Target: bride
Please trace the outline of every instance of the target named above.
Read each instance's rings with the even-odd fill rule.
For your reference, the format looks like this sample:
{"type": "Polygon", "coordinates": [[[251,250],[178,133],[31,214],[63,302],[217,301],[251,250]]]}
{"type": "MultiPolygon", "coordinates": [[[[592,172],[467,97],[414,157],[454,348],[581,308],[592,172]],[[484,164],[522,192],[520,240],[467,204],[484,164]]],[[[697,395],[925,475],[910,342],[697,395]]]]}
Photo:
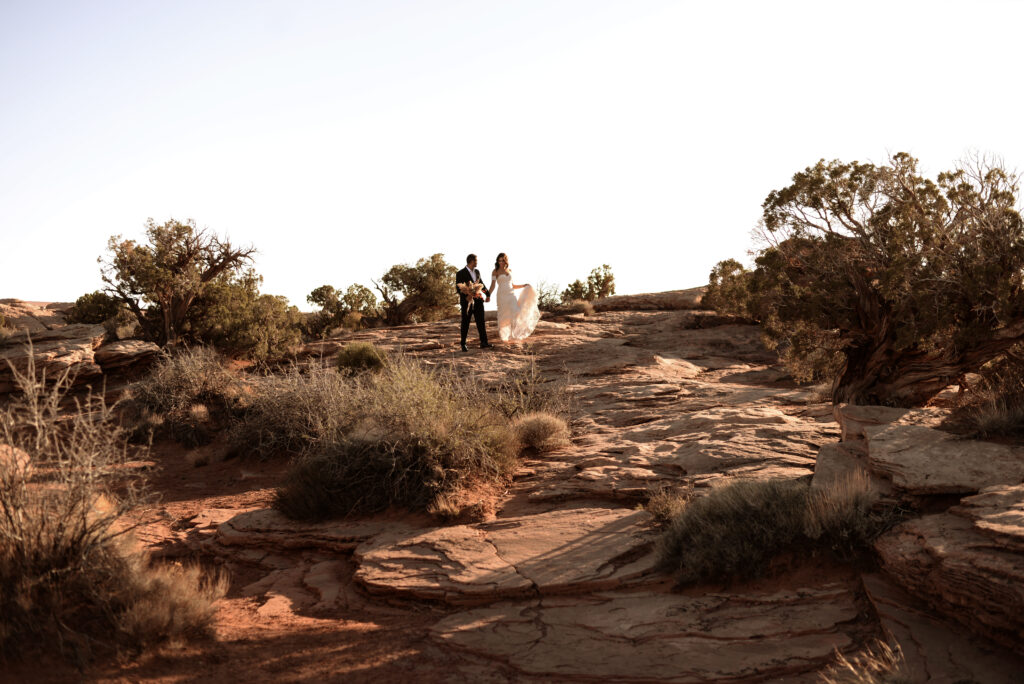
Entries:
{"type": "Polygon", "coordinates": [[[499,335],[502,341],[519,341],[531,335],[540,319],[540,314],[536,290],[530,284],[513,285],[507,254],[501,252],[497,257],[489,291],[494,292],[495,281],[498,285],[497,296],[497,316],[499,335]],[[514,291],[519,289],[524,290],[518,298],[514,291]]]}

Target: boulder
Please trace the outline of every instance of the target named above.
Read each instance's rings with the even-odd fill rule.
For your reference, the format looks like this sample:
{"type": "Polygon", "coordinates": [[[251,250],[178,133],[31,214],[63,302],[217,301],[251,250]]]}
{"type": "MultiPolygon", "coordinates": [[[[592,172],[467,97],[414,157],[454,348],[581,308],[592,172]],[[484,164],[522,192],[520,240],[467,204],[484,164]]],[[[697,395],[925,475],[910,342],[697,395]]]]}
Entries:
{"type": "Polygon", "coordinates": [[[105,373],[118,369],[137,366],[152,361],[161,349],[154,343],[140,340],[130,339],[111,342],[100,346],[95,352],[95,360],[105,373]]]}
{"type": "Polygon", "coordinates": [[[956,494],[973,493],[985,487],[998,484],[1017,484],[1024,481],[1024,448],[974,440],[961,439],[949,433],[919,425],[890,424],[864,428],[867,437],[869,466],[872,472],[890,479],[898,490],[914,495],[956,494]]]}
{"type": "Polygon", "coordinates": [[[102,370],[95,360],[95,350],[102,342],[107,332],[101,325],[74,324],[36,332],[22,331],[0,342],[0,392],[10,392],[16,389],[12,367],[21,373],[28,369],[30,358],[34,361],[36,373],[50,379],[59,377],[65,372],[69,373],[73,383],[80,383],[101,374],[102,370]]]}
{"type": "Polygon", "coordinates": [[[612,296],[596,300],[592,303],[594,310],[598,312],[609,311],[639,311],[662,310],[687,310],[700,308],[706,287],[699,287],[682,290],[643,294],[612,296]]]}
{"type": "Polygon", "coordinates": [[[923,425],[929,427],[937,427],[946,415],[942,410],[931,408],[920,408],[910,409],[871,405],[838,404],[833,407],[833,415],[841,430],[841,441],[850,441],[866,439],[866,428],[889,424],[912,425],[923,425]]]}
{"type": "Polygon", "coordinates": [[[911,594],[925,599],[941,614],[965,625],[973,631],[1024,654],[1024,484],[988,487],[944,513],[930,515],[903,523],[881,537],[875,544],[886,574],[911,594]]]}

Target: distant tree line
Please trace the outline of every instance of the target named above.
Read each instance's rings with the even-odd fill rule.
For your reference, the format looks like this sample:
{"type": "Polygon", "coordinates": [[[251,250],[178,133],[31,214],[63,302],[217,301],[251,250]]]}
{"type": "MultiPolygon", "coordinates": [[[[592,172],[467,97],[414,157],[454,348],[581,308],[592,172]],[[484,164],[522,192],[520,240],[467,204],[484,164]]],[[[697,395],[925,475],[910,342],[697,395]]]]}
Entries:
{"type": "MultiPolygon", "coordinates": [[[[283,297],[261,293],[262,278],[251,267],[256,250],[251,246],[239,246],[206,229],[198,228],[194,220],[179,221],[172,219],[160,225],[150,218],[145,225],[145,240],[137,241],[117,235],[109,239],[107,253],[98,260],[105,289],[81,296],[67,313],[68,322],[104,324],[112,336],[120,338],[138,337],[167,346],[195,343],[210,344],[230,355],[258,360],[280,357],[303,339],[326,337],[334,330],[438,320],[458,314],[455,280],[456,269],[439,253],[410,264],[395,264],[369,287],[354,283],[342,291],[328,284],[315,288],[306,300],[320,309],[306,316],[283,297]]],[[[561,301],[588,300],[614,294],[614,279],[609,265],[593,271],[586,282],[577,280],[562,293],[561,301]]],[[[557,290],[549,286],[541,292],[541,305],[554,304],[557,290]]]]}

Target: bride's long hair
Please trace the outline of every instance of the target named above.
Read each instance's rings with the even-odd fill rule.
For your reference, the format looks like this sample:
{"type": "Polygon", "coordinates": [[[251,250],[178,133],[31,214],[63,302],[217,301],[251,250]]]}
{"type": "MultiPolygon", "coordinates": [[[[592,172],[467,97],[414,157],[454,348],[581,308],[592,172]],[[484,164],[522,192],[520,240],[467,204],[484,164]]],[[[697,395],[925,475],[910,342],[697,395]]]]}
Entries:
{"type": "Polygon", "coordinates": [[[503,258],[507,261],[507,257],[506,253],[502,252],[497,255],[495,263],[495,272],[501,268],[500,263],[503,258]]]}

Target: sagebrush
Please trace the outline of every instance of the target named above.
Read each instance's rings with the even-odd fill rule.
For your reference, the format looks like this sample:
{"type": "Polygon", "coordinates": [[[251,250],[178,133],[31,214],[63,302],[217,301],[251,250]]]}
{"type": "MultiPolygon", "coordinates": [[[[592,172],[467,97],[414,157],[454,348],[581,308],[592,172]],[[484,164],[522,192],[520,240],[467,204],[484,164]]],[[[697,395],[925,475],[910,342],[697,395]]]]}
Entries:
{"type": "Polygon", "coordinates": [[[45,386],[36,376],[31,354],[27,371],[15,375],[21,392],[0,411],[0,474],[0,657],[23,658],[53,650],[80,661],[112,647],[135,650],[163,642],[210,634],[215,601],[225,592],[225,580],[194,568],[154,565],[126,539],[133,526],[123,517],[138,499],[138,480],[123,465],[131,454],[125,437],[101,397],[86,396],[70,412],[63,407],[70,382],[66,374],[45,386]]]}

